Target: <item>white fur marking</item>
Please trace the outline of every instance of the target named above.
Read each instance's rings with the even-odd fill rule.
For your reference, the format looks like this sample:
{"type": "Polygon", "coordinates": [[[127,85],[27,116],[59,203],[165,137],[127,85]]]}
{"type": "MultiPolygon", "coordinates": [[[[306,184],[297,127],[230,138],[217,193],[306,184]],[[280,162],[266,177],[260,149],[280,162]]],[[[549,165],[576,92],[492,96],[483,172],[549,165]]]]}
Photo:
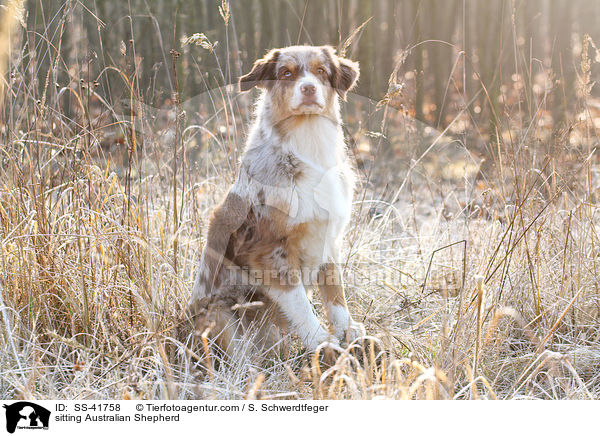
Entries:
{"type": "Polygon", "coordinates": [[[304,97],[301,89],[303,85],[312,85],[316,87],[315,100],[316,104],[322,108],[325,104],[324,92],[323,87],[321,83],[313,73],[307,73],[297,80],[294,88],[294,92],[290,102],[290,108],[293,110],[299,110],[303,102],[304,97]]]}
{"type": "Polygon", "coordinates": [[[346,307],[339,305],[330,303],[327,307],[329,319],[333,327],[334,334],[338,340],[345,340],[349,343],[360,337],[365,335],[365,330],[362,324],[353,320],[346,307]]]}
{"type": "Polygon", "coordinates": [[[327,308],[330,321],[333,327],[333,331],[335,336],[339,339],[343,339],[345,333],[349,327],[351,319],[350,315],[346,307],[341,305],[333,304],[329,303],[327,308]]]}
{"type": "Polygon", "coordinates": [[[351,208],[353,179],[344,156],[345,150],[342,133],[339,125],[324,117],[316,117],[295,129],[283,144],[284,150],[294,155],[302,164],[302,175],[293,182],[293,198],[298,200],[294,212],[289,214],[289,224],[310,223],[311,227],[308,233],[314,237],[308,236],[303,244],[309,266],[314,267],[336,257],[339,250],[338,243],[350,218],[351,208]]]}
{"type": "Polygon", "coordinates": [[[280,308],[293,330],[301,339],[307,348],[313,351],[323,342],[330,340],[330,336],[320,323],[314,312],[303,285],[300,285],[290,290],[268,289],[267,294],[280,308]]]}

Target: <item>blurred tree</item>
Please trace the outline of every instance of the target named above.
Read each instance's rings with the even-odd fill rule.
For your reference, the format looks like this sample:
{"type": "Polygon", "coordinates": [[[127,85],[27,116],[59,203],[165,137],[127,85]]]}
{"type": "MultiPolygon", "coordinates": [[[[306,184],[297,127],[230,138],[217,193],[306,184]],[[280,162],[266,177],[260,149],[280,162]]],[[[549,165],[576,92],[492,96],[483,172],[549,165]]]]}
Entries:
{"type": "MultiPolygon", "coordinates": [[[[579,59],[572,42],[588,33],[596,42],[600,41],[600,2],[584,0],[310,0],[230,0],[231,18],[227,29],[218,10],[221,2],[216,0],[168,0],[115,2],[104,0],[86,1],[86,8],[74,1],[52,2],[33,0],[27,3],[29,26],[61,50],[66,63],[60,75],[52,79],[64,86],[85,68],[81,64],[82,55],[99,57],[91,65],[94,75],[111,64],[132,75],[135,64],[129,41],[133,30],[139,65],[139,85],[152,104],[162,105],[166,99],[157,96],[171,93],[172,79],[169,50],[174,47],[181,49],[179,38],[202,31],[216,45],[214,54],[202,47],[190,46],[180,64],[183,90],[191,97],[225,82],[233,82],[270,48],[298,43],[330,44],[339,47],[366,19],[372,18],[349,48],[348,55],[361,63],[361,79],[356,93],[379,101],[387,91],[388,79],[398,55],[409,47],[417,45],[410,53],[398,74],[402,80],[408,71],[415,71],[414,78],[406,79],[410,103],[417,119],[445,126],[457,111],[458,93],[464,93],[468,98],[480,89],[479,79],[487,87],[477,103],[482,109],[477,116],[488,117],[500,108],[500,89],[503,84],[512,89],[514,77],[526,83],[518,102],[530,118],[536,110],[534,84],[542,67],[553,72],[557,84],[552,91],[551,110],[556,125],[564,121],[566,112],[574,110],[579,59]],[[468,61],[457,62],[454,77],[450,76],[460,50],[467,52],[468,61]],[[69,18],[60,32],[62,7],[69,8],[69,18]],[[125,44],[126,56],[120,53],[122,40],[125,44]]],[[[113,105],[122,97],[123,84],[111,73],[102,77],[100,90],[113,105]]],[[[53,53],[44,45],[40,54],[40,87],[44,83],[53,53]]],[[[28,38],[32,45],[40,39],[32,34],[28,38]]],[[[64,96],[65,104],[72,97],[64,96]]]]}

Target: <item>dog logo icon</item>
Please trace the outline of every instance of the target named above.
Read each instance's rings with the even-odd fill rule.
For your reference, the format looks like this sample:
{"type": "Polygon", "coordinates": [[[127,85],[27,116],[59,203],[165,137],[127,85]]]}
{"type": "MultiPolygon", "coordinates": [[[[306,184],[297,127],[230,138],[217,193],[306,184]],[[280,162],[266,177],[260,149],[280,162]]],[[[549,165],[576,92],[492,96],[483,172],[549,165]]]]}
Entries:
{"type": "Polygon", "coordinates": [[[9,433],[14,433],[17,428],[22,429],[48,429],[51,412],[43,407],[31,402],[22,401],[7,405],[2,405],[6,410],[6,428],[9,433]]]}

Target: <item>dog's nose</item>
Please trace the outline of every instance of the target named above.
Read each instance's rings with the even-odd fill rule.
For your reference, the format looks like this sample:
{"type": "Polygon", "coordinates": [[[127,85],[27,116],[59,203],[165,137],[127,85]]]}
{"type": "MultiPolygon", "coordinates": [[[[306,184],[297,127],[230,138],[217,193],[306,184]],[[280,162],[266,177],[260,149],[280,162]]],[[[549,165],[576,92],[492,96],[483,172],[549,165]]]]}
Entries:
{"type": "Polygon", "coordinates": [[[307,96],[311,96],[315,94],[316,92],[316,87],[312,84],[305,84],[301,86],[301,91],[303,95],[307,96]]]}

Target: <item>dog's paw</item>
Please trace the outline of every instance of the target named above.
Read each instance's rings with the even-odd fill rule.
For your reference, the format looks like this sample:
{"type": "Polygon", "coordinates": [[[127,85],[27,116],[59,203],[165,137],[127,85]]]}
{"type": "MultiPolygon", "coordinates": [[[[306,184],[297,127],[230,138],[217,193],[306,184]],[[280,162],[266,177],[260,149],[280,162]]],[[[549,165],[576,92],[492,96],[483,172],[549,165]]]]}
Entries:
{"type": "Polygon", "coordinates": [[[357,339],[365,336],[366,332],[365,328],[363,324],[350,319],[349,325],[345,333],[344,337],[347,344],[350,344],[357,339]]]}
{"type": "MultiPolygon", "coordinates": [[[[343,353],[343,349],[340,345],[340,341],[332,335],[329,335],[328,339],[317,346],[316,350],[313,351],[313,356],[318,357],[318,361],[322,369],[326,369],[330,367],[335,364],[341,353],[343,353]]],[[[310,360],[314,363],[313,359],[310,360]]]]}
{"type": "Polygon", "coordinates": [[[323,345],[323,347],[338,348],[340,347],[340,343],[339,339],[332,335],[323,328],[309,339],[305,341],[306,348],[311,352],[316,351],[319,346],[323,345]]]}

